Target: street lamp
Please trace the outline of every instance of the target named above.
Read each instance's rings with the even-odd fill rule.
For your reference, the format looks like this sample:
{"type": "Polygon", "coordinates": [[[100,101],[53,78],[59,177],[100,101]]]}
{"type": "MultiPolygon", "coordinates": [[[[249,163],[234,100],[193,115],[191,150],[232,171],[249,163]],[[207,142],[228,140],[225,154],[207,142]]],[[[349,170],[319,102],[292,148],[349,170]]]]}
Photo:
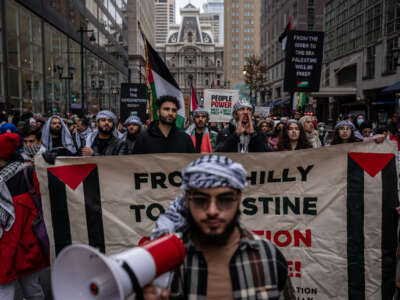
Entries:
{"type": "Polygon", "coordinates": [[[65,113],[66,115],[68,111],[69,113],[69,101],[68,101],[70,98],[68,93],[68,89],[69,81],[72,80],[73,80],[73,71],[76,69],[73,67],[68,67],[68,72],[67,76],[63,76],[63,66],[58,65],[54,65],[53,68],[54,73],[58,73],[58,76],[59,80],[65,80],[65,93],[66,97],[65,102],[65,113]]]}
{"type": "MultiPolygon", "coordinates": [[[[249,98],[250,98],[249,101],[252,105],[252,90],[251,85],[248,85],[250,91],[249,98]]],[[[246,78],[248,76],[250,76],[250,73],[245,70],[243,70],[243,74],[245,77],[246,78]]]]}
{"type": "Polygon", "coordinates": [[[117,110],[117,96],[120,92],[120,88],[116,87],[115,87],[113,88],[112,88],[111,92],[114,97],[114,108],[116,112],[117,110]]]}
{"type": "Polygon", "coordinates": [[[85,82],[84,73],[84,47],[83,43],[84,33],[88,33],[90,32],[92,33],[89,39],[90,43],[91,42],[97,41],[94,35],[94,30],[92,30],[84,29],[83,26],[80,26],[80,29],[76,32],[80,33],[80,43],[81,49],[80,53],[81,57],[81,98],[82,112],[84,115],[86,111],[85,106],[85,97],[84,80],[85,82]]]}

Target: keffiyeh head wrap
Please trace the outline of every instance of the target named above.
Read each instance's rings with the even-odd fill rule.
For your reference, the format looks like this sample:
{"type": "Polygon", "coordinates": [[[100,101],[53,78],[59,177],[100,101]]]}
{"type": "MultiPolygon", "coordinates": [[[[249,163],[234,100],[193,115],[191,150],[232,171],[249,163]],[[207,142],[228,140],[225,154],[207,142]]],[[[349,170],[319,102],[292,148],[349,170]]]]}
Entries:
{"type": "Polygon", "coordinates": [[[101,110],[96,116],[96,123],[99,119],[104,118],[111,118],[113,121],[115,127],[117,124],[117,119],[114,113],[110,111],[106,110],[101,110]]]}
{"type": "Polygon", "coordinates": [[[293,123],[299,125],[299,121],[298,121],[295,119],[289,119],[286,124],[287,127],[289,127],[289,125],[293,123]]]}
{"type": "Polygon", "coordinates": [[[142,129],[143,125],[143,124],[139,117],[135,116],[132,116],[128,117],[124,123],[124,125],[125,127],[132,124],[139,125],[142,129]]]}
{"type": "Polygon", "coordinates": [[[253,105],[252,105],[245,99],[241,99],[237,102],[236,102],[234,106],[232,111],[232,115],[233,115],[239,110],[245,107],[247,107],[253,112],[254,110],[253,105]]]}
{"type": "Polygon", "coordinates": [[[182,172],[182,181],[181,188],[185,191],[171,203],[165,214],[160,216],[157,221],[156,226],[152,233],[152,238],[158,237],[169,232],[184,232],[188,229],[188,225],[186,219],[188,209],[185,202],[185,192],[196,189],[223,187],[230,187],[242,191],[247,186],[246,177],[246,172],[242,165],[234,162],[226,156],[206,155],[189,164],[182,172]]]}
{"type": "MultiPolygon", "coordinates": [[[[118,139],[118,135],[116,127],[118,122],[116,117],[114,113],[110,111],[106,110],[102,110],[104,111],[100,111],[96,116],[96,123],[99,119],[104,118],[111,118],[113,121],[113,126],[114,128],[113,135],[117,137],[118,139]]],[[[86,139],[86,145],[87,147],[91,147],[98,134],[98,129],[96,128],[93,132],[89,133],[86,139]]]]}
{"type": "Polygon", "coordinates": [[[353,123],[347,120],[342,120],[344,121],[339,121],[335,126],[335,130],[336,130],[341,127],[346,126],[352,127],[351,128],[353,132],[355,129],[355,127],[353,123]]]}
{"type": "Polygon", "coordinates": [[[313,118],[311,116],[307,115],[302,117],[299,119],[299,123],[302,124],[300,125],[304,127],[304,123],[306,122],[307,118],[313,118]]]}
{"type": "Polygon", "coordinates": [[[53,148],[52,141],[52,136],[50,130],[50,126],[51,122],[54,118],[58,118],[60,120],[61,124],[61,139],[63,147],[64,147],[69,151],[74,154],[78,151],[77,150],[75,146],[73,138],[68,128],[61,118],[58,116],[53,115],[49,118],[45,124],[42,133],[42,143],[46,150],[50,150],[53,148]]]}
{"type": "Polygon", "coordinates": [[[193,112],[193,117],[196,117],[198,115],[204,115],[208,118],[209,118],[209,114],[208,111],[203,108],[199,107],[193,112]]]}

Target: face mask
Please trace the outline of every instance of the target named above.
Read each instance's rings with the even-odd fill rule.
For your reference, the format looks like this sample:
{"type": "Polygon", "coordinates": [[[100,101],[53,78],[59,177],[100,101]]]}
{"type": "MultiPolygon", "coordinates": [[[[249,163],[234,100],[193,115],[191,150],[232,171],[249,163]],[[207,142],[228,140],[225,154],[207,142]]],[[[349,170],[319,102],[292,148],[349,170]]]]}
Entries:
{"type": "Polygon", "coordinates": [[[34,156],[35,156],[40,149],[41,145],[40,144],[38,145],[28,146],[24,146],[24,152],[28,155],[33,157],[34,156]]]}
{"type": "Polygon", "coordinates": [[[364,121],[364,119],[358,119],[357,122],[358,126],[360,126],[364,121]]]}
{"type": "Polygon", "coordinates": [[[326,131],[325,130],[325,128],[323,127],[319,127],[319,131],[322,132],[326,131]]]}

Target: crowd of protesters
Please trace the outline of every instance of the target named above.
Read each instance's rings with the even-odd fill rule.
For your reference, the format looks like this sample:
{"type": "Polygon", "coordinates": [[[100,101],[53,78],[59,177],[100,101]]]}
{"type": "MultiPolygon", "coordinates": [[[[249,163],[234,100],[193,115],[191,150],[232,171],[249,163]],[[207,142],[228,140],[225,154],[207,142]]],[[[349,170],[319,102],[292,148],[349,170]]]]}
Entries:
{"type": "Polygon", "coordinates": [[[94,156],[162,153],[263,152],[286,151],[325,147],[339,144],[374,141],[380,143],[387,139],[396,141],[400,151],[400,120],[396,115],[383,127],[373,126],[364,115],[348,116],[339,121],[329,130],[326,124],[317,120],[315,116],[301,113],[297,111],[291,116],[276,116],[265,118],[254,116],[254,107],[244,99],[234,105],[231,122],[227,123],[209,123],[209,113],[201,107],[192,112],[191,121],[185,123],[185,132],[178,129],[175,124],[180,105],[177,99],[171,96],[163,96],[158,99],[158,120],[143,122],[137,115],[131,115],[121,123],[113,112],[104,110],[94,116],[80,117],[73,115],[66,117],[55,115],[46,117],[29,112],[17,117],[2,111],[0,118],[0,253],[2,264],[0,271],[0,299],[14,299],[14,281],[19,280],[25,299],[44,299],[44,294],[39,283],[38,272],[50,264],[46,248],[47,241],[39,220],[37,229],[27,225],[41,217],[41,206],[34,176],[34,156],[41,155],[49,164],[54,164],[56,156],[94,156]]]}

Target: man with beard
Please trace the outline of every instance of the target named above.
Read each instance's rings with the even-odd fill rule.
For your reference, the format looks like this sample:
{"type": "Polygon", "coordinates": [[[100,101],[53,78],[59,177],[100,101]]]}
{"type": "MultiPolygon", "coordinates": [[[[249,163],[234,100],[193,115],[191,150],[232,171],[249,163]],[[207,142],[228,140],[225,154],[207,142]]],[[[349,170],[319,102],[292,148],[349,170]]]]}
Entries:
{"type": "Polygon", "coordinates": [[[261,133],[256,132],[252,121],[253,107],[247,100],[242,99],[234,105],[233,112],[234,119],[230,122],[229,127],[220,132],[217,138],[217,152],[237,152],[241,153],[254,152],[260,152],[271,151],[268,147],[266,150],[265,141],[266,137],[261,133]]]}
{"type": "Polygon", "coordinates": [[[204,109],[199,107],[194,111],[193,115],[195,127],[191,132],[190,135],[195,148],[195,153],[211,153],[215,150],[216,144],[217,133],[213,131],[208,129],[207,125],[209,116],[207,111],[204,109]]]}
{"type": "Polygon", "coordinates": [[[96,129],[91,133],[88,136],[86,140],[86,146],[82,150],[82,156],[98,156],[119,155],[123,155],[128,154],[127,146],[125,142],[119,139],[116,132],[117,119],[115,115],[110,111],[104,110],[99,112],[96,116],[97,129],[96,129]]]}
{"type": "MultiPolygon", "coordinates": [[[[199,299],[240,299],[244,297],[254,299],[294,299],[286,260],[278,248],[271,243],[253,234],[242,226],[239,220],[242,192],[246,186],[246,172],[241,164],[237,163],[226,157],[214,155],[206,155],[189,164],[182,172],[182,188],[184,192],[172,202],[166,213],[158,218],[156,227],[153,231],[153,238],[169,233],[181,233],[185,247],[186,255],[184,263],[174,272],[169,290],[162,290],[161,299],[199,299]]],[[[150,285],[144,288],[144,299],[158,299],[157,290],[150,285]]]]}
{"type": "Polygon", "coordinates": [[[53,164],[56,156],[67,156],[76,155],[78,151],[71,134],[67,127],[60,117],[56,116],[51,116],[47,121],[43,129],[42,134],[42,151],[44,152],[43,156],[47,162],[53,164]]]}
{"type": "Polygon", "coordinates": [[[186,133],[179,131],[175,124],[178,111],[180,109],[180,105],[178,99],[172,96],[162,96],[157,101],[157,105],[159,109],[157,112],[159,119],[150,123],[148,130],[141,133],[137,138],[134,148],[133,153],[136,154],[161,153],[194,153],[195,151],[193,144],[190,138],[186,133]]]}
{"type": "Polygon", "coordinates": [[[136,139],[143,127],[143,123],[141,121],[139,117],[135,116],[129,116],[124,123],[125,128],[126,127],[127,131],[123,134],[122,139],[123,140],[127,143],[128,150],[128,154],[133,154],[133,149],[136,142],[136,139]]]}
{"type": "Polygon", "coordinates": [[[76,123],[77,133],[76,131],[75,139],[77,146],[80,150],[84,145],[85,147],[86,139],[91,132],[90,128],[89,127],[89,123],[87,119],[79,119],[76,123]]]}

